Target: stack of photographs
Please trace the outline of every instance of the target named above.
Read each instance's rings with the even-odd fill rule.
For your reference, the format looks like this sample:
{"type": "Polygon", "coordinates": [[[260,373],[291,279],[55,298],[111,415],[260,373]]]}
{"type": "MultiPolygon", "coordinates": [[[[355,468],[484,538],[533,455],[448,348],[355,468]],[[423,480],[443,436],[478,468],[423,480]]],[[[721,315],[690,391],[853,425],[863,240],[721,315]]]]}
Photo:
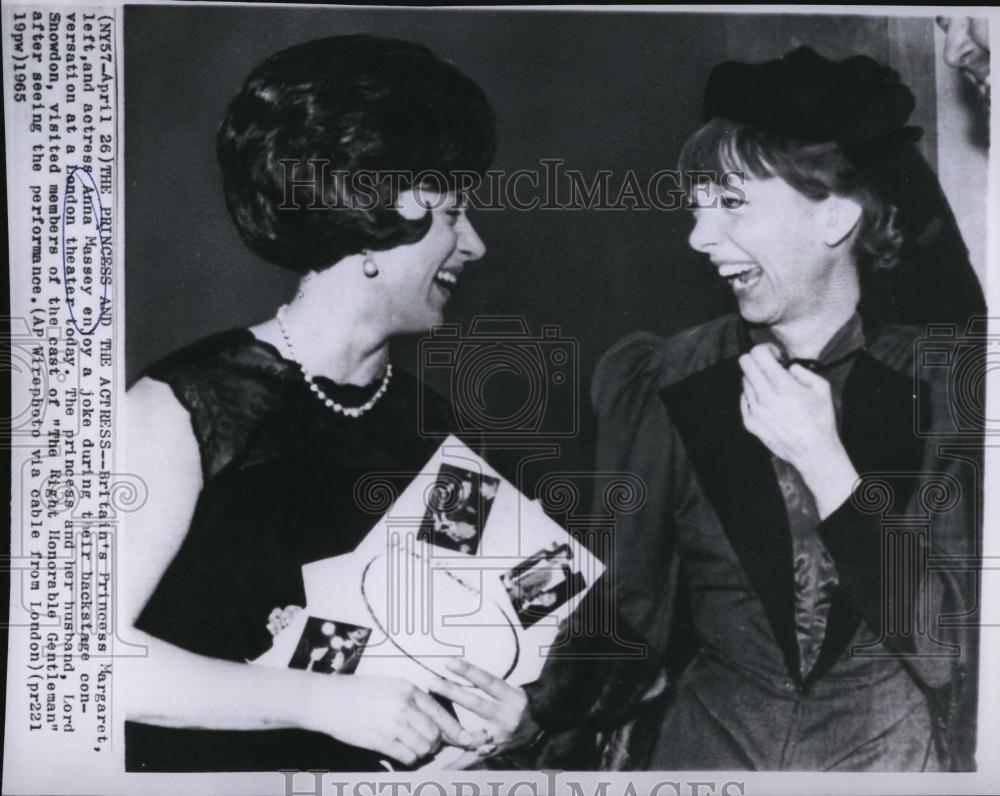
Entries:
{"type": "MultiPolygon", "coordinates": [[[[377,522],[353,553],[314,562],[303,567],[307,606],[276,636],[272,648],[254,663],[334,674],[377,674],[405,678],[424,689],[438,676],[465,683],[447,667],[456,657],[469,661],[517,686],[536,680],[560,626],[604,571],[604,565],[544,512],[456,437],[449,437],[377,522]]],[[[461,719],[474,727],[478,719],[457,705],[461,719]]]]}

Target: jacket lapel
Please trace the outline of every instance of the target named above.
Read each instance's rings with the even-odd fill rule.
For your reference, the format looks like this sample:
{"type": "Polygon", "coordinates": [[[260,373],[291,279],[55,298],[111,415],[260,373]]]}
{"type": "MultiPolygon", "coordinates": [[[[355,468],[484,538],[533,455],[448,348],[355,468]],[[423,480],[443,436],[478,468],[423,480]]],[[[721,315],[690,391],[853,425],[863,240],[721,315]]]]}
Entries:
{"type": "MultiPolygon", "coordinates": [[[[844,388],[842,416],[842,441],[859,474],[897,472],[911,473],[920,471],[923,461],[924,439],[916,432],[914,382],[912,378],[882,363],[864,350],[857,355],[844,388]]],[[[903,510],[911,495],[902,488],[904,481],[896,487],[893,510],[903,510]]],[[[926,388],[922,383],[917,386],[922,391],[926,388]]],[[[920,405],[927,406],[926,399],[920,405]]]]}
{"type": "Polygon", "coordinates": [[[799,683],[799,656],[794,626],[794,586],[791,538],[786,509],[772,465],[770,452],[758,439],[744,429],[739,407],[743,377],[736,357],[731,357],[664,389],[661,394],[673,422],[683,440],[689,458],[708,499],[714,508],[727,537],[762,604],[791,676],[799,683]]]}
{"type": "MultiPolygon", "coordinates": [[[[914,381],[877,360],[864,350],[856,357],[844,387],[842,406],[841,435],[844,446],[856,470],[862,476],[873,473],[913,473],[921,471],[925,442],[915,431],[914,381]]],[[[853,637],[861,620],[861,616],[845,587],[841,586],[836,590],[829,614],[826,634],[817,662],[807,681],[813,681],[829,671],[853,637]]],[[[903,513],[912,495],[912,478],[894,478],[892,484],[894,489],[892,506],[886,513],[903,513]]]]}
{"type": "MultiPolygon", "coordinates": [[[[744,428],[738,405],[742,389],[741,374],[735,355],[664,389],[661,394],[701,484],[762,605],[793,680],[801,685],[798,647],[795,633],[793,555],[786,509],[767,448],[744,428]]],[[[857,355],[845,383],[842,400],[842,441],[858,473],[920,471],[925,443],[914,432],[913,381],[863,351],[857,355]]],[[[819,658],[806,682],[812,682],[830,670],[856,632],[861,618],[844,586],[835,593],[819,658]]],[[[895,483],[894,511],[902,511],[910,497],[903,483],[895,483]]]]}

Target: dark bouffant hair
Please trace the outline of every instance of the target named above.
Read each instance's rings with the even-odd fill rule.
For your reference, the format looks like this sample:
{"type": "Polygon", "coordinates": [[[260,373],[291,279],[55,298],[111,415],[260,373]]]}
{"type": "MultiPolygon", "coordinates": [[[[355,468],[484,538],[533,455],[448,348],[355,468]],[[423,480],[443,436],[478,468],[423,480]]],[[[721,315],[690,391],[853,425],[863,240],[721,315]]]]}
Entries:
{"type": "Polygon", "coordinates": [[[395,210],[398,191],[419,181],[439,190],[468,189],[470,179],[485,173],[495,149],[495,120],[487,98],[474,82],[421,44],[356,34],[315,40],[276,53],[257,66],[229,105],[218,132],[217,155],[222,171],[227,207],[247,245],[263,258],[300,273],[322,269],[364,249],[383,250],[420,240],[431,226],[430,214],[410,222],[395,210]]]}
{"type": "MultiPolygon", "coordinates": [[[[778,176],[809,199],[821,200],[833,195],[851,198],[860,204],[862,212],[854,249],[863,277],[872,277],[881,270],[893,268],[897,264],[903,240],[895,220],[896,208],[884,200],[864,179],[833,142],[815,144],[794,140],[750,125],[716,117],[708,122],[688,139],[682,151],[679,168],[684,173],[706,173],[718,175],[741,175],[763,179],[778,176]]],[[[729,183],[738,188],[738,179],[729,183]]]]}

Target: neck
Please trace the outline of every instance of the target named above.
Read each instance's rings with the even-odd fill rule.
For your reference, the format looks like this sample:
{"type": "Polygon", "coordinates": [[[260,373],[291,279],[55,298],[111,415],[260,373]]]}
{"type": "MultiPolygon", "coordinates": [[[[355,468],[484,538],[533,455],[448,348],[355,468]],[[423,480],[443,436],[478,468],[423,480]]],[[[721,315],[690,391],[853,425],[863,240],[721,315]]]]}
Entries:
{"type": "MultiPolygon", "coordinates": [[[[389,361],[389,336],[378,320],[380,315],[364,297],[371,287],[353,278],[362,273],[360,266],[351,269],[352,263],[343,262],[324,271],[303,277],[297,296],[288,303],[284,316],[286,330],[300,364],[313,374],[326,377],[340,384],[364,385],[383,377],[389,361]]],[[[261,327],[271,327],[268,333],[281,336],[275,321],[270,321],[261,327]]],[[[282,338],[280,348],[290,354],[282,338]]]]}
{"type": "Polygon", "coordinates": [[[816,293],[822,298],[806,312],[786,321],[782,321],[772,326],[771,330],[790,356],[794,358],[813,359],[818,357],[828,342],[856,311],[860,298],[860,290],[856,268],[837,269],[833,272],[844,275],[816,293]]]}

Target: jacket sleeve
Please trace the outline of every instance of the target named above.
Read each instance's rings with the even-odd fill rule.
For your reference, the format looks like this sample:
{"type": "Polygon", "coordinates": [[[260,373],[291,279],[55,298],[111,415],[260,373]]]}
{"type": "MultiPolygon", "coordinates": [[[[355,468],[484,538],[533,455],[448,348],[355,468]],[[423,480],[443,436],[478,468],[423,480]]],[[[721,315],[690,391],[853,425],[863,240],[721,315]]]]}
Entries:
{"type": "Polygon", "coordinates": [[[640,703],[663,686],[662,648],[666,639],[670,590],[667,571],[673,564],[664,536],[668,533],[669,500],[665,486],[668,469],[665,456],[666,413],[658,392],[662,340],[651,335],[639,335],[624,340],[602,357],[593,381],[593,397],[600,425],[595,480],[597,487],[591,515],[614,519],[614,540],[604,574],[563,627],[540,679],[526,687],[533,716],[543,728],[553,732],[588,726],[611,729],[631,719],[640,703]],[[594,617],[610,617],[610,621],[593,622],[594,617]],[[624,481],[631,485],[624,495],[621,488],[624,481]]]}
{"type": "Polygon", "coordinates": [[[963,643],[965,623],[975,621],[968,614],[977,605],[973,559],[977,552],[977,491],[973,475],[978,472],[978,451],[958,451],[949,455],[936,455],[923,472],[913,475],[912,494],[905,515],[895,516],[884,509],[887,480],[874,473],[863,477],[850,498],[821,524],[821,536],[835,560],[842,579],[867,623],[893,651],[901,655],[925,686],[938,687],[951,680],[954,664],[963,662],[969,652],[963,643]]]}
{"type": "Polygon", "coordinates": [[[600,474],[632,473],[640,493],[625,510],[617,511],[606,493],[595,494],[593,514],[614,517],[612,554],[608,564],[608,588],[618,616],[627,628],[649,643],[649,653],[662,659],[666,650],[676,589],[677,562],[673,554],[673,508],[676,438],[660,393],[668,381],[668,364],[663,339],[649,334],[637,334],[622,341],[603,356],[593,379],[592,398],[598,421],[596,472],[600,474]]]}
{"type": "Polygon", "coordinates": [[[922,465],[917,472],[864,473],[850,498],[820,524],[820,532],[861,615],[891,653],[898,656],[928,695],[937,728],[953,770],[970,768],[975,742],[978,643],[979,565],[981,550],[982,468],[981,437],[950,435],[943,385],[931,384],[933,423],[925,441],[922,465]]]}

